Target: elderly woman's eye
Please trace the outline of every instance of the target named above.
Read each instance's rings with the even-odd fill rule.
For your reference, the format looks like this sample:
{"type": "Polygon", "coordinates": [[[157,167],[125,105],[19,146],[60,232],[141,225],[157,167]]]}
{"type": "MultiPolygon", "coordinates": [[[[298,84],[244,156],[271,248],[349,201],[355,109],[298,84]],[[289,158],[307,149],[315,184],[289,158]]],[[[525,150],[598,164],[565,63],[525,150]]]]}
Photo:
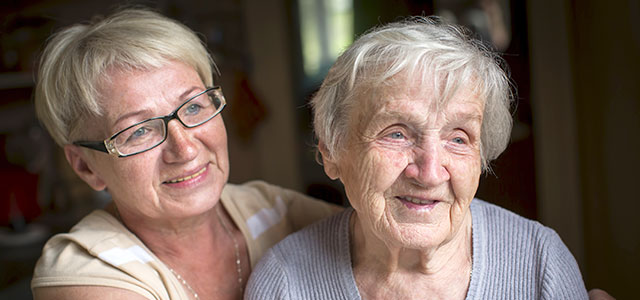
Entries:
{"type": "Polygon", "coordinates": [[[459,137],[456,137],[452,139],[453,142],[457,144],[465,144],[465,140],[463,138],[459,137]]]}
{"type": "Polygon", "coordinates": [[[403,133],[401,132],[394,132],[390,134],[389,133],[389,137],[393,139],[404,139],[405,137],[403,133]]]}

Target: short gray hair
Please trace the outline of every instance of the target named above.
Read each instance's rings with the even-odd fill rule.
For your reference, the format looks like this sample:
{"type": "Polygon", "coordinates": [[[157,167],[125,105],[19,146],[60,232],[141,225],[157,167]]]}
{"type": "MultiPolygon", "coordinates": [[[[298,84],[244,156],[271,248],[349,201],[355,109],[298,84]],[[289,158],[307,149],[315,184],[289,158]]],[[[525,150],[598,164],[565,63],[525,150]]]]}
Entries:
{"type": "Polygon", "coordinates": [[[90,116],[99,116],[103,114],[100,104],[99,85],[108,79],[105,74],[111,68],[126,70],[138,69],[143,70],[161,67],[171,60],[182,62],[194,68],[205,85],[210,87],[213,83],[213,71],[216,67],[204,44],[194,32],[181,23],[149,10],[137,8],[128,8],[103,18],[96,18],[87,24],[75,24],[56,33],[49,39],[40,59],[35,92],[35,103],[37,115],[57,144],[62,146],[73,142],[82,127],[81,121],[90,116]]]}
{"type": "Polygon", "coordinates": [[[504,69],[506,67],[503,60],[483,43],[471,37],[469,31],[459,26],[447,23],[436,17],[414,17],[409,19],[374,28],[361,36],[339,57],[328,73],[320,88],[311,100],[314,116],[314,129],[319,141],[325,145],[328,157],[333,158],[339,153],[349,129],[350,109],[356,105],[361,91],[390,82],[397,75],[404,75],[436,87],[436,97],[438,102],[444,102],[454,94],[456,89],[465,85],[473,85],[474,91],[486,100],[483,118],[481,138],[481,157],[483,170],[489,170],[489,162],[499,156],[506,147],[509,141],[512,124],[510,109],[513,98],[510,81],[504,69]]]}

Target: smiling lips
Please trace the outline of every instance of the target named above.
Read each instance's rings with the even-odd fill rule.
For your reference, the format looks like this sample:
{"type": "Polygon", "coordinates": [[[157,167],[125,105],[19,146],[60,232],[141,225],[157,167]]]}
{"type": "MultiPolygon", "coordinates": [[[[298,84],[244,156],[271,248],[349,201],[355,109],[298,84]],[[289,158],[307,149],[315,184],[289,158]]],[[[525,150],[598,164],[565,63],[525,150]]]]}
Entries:
{"type": "Polygon", "coordinates": [[[418,205],[430,205],[434,204],[438,202],[437,200],[427,200],[416,198],[404,196],[405,197],[396,197],[399,199],[403,201],[405,201],[418,205]]]}
{"type": "Polygon", "coordinates": [[[185,181],[196,177],[200,175],[206,171],[206,166],[202,168],[202,169],[195,173],[191,175],[184,177],[171,180],[164,182],[167,183],[177,183],[185,181]]]}

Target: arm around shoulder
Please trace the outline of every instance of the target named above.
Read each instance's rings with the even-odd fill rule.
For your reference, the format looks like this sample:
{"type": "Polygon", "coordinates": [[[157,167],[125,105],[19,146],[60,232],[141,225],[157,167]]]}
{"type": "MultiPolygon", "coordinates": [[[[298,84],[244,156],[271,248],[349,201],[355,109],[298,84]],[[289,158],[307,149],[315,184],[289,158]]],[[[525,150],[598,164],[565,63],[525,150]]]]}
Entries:
{"type": "Polygon", "coordinates": [[[286,190],[287,204],[288,205],[287,216],[296,231],[327,217],[344,210],[344,207],[340,206],[318,199],[313,198],[303,194],[290,190],[286,190]]]}

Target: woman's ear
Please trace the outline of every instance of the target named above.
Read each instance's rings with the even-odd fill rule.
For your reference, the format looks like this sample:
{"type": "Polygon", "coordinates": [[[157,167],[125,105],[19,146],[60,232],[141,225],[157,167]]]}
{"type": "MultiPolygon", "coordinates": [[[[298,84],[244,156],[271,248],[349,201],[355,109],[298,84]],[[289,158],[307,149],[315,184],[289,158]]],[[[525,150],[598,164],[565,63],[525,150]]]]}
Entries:
{"type": "Polygon", "coordinates": [[[78,176],[96,191],[100,191],[105,189],[106,185],[99,175],[94,171],[90,165],[87,160],[86,155],[78,146],[72,145],[65,145],[64,150],[65,156],[71,167],[78,176]]]}
{"type": "Polygon", "coordinates": [[[322,160],[322,164],[324,168],[324,170],[327,175],[331,180],[335,180],[339,178],[339,170],[336,161],[329,154],[328,150],[325,144],[321,140],[318,145],[318,148],[320,152],[322,160]]]}

